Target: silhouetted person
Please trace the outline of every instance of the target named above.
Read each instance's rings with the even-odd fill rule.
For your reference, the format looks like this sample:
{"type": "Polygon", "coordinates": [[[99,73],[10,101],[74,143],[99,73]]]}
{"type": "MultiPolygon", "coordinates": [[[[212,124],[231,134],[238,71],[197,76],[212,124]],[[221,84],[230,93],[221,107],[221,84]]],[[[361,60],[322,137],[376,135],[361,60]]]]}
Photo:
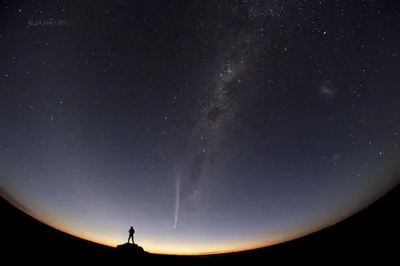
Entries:
{"type": "Polygon", "coordinates": [[[129,240],[132,239],[132,243],[134,244],[134,235],[135,231],[132,226],[131,226],[129,230],[129,234],[128,241],[129,244],[129,240]]]}

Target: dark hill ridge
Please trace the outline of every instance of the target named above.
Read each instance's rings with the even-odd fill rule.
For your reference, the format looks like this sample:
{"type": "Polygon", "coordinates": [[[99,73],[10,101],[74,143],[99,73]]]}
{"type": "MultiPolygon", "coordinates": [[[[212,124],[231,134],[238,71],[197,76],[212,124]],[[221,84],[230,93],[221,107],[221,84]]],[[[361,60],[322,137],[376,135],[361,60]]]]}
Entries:
{"type": "Polygon", "coordinates": [[[397,249],[397,242],[400,237],[400,186],[399,185],[377,201],[358,213],[333,226],[301,238],[269,247],[253,250],[228,254],[200,256],[181,256],[159,255],[150,254],[138,245],[125,243],[114,248],[87,241],[70,235],[55,229],[29,216],[12,205],[2,198],[0,199],[1,219],[1,259],[10,256],[14,261],[27,260],[31,262],[54,262],[54,257],[63,261],[69,260],[78,262],[82,260],[94,262],[103,262],[107,260],[116,261],[155,260],[165,262],[203,260],[225,261],[229,260],[246,259],[269,260],[274,257],[313,256],[317,254],[321,256],[345,258],[349,256],[385,258],[395,256],[397,249]]]}
{"type": "Polygon", "coordinates": [[[100,253],[108,253],[113,247],[106,246],[76,237],[56,229],[41,222],[30,216],[19,209],[21,205],[24,211],[25,207],[19,203],[18,208],[15,207],[8,202],[18,202],[13,199],[4,200],[3,196],[0,200],[1,218],[1,241],[7,244],[1,249],[12,252],[17,250],[27,254],[34,259],[39,258],[44,251],[49,254],[64,256],[73,254],[77,256],[100,253]]]}
{"type": "Polygon", "coordinates": [[[136,244],[126,243],[124,244],[118,245],[116,248],[118,254],[128,254],[130,255],[141,256],[149,254],[140,246],[136,244]]]}

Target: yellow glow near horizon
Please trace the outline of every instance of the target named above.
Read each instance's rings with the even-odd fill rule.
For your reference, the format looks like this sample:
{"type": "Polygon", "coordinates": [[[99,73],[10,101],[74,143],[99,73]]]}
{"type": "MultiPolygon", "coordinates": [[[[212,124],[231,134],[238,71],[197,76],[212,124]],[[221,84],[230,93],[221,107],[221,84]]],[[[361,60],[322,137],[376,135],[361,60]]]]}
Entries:
{"type": "MultiPolygon", "coordinates": [[[[189,243],[176,240],[163,239],[159,239],[155,242],[145,238],[140,239],[139,245],[147,252],[155,254],[182,255],[194,255],[217,254],[235,252],[253,249],[267,246],[279,243],[285,241],[286,236],[280,236],[266,241],[264,237],[257,239],[248,239],[245,241],[233,244],[229,241],[222,241],[218,243],[213,242],[213,247],[206,243],[189,243]]],[[[115,247],[126,242],[125,237],[118,235],[106,233],[101,235],[100,237],[93,233],[79,232],[71,228],[72,222],[61,218],[47,210],[43,210],[43,208],[35,208],[35,212],[30,208],[28,214],[37,220],[58,230],[79,238],[107,246],[115,247]],[[70,224],[67,227],[66,224],[70,224]]],[[[22,204],[26,207],[24,199],[22,200],[22,204]]]]}
{"type": "MultiPolygon", "coordinates": [[[[295,234],[276,236],[265,241],[265,236],[260,236],[253,239],[247,239],[242,242],[237,242],[233,244],[229,241],[220,241],[219,243],[213,242],[212,249],[208,243],[190,243],[190,246],[187,242],[175,240],[161,239],[156,242],[142,238],[138,244],[147,252],[155,254],[180,255],[202,255],[228,253],[243,251],[269,246],[290,240],[305,234],[295,234]]],[[[40,215],[32,212],[29,215],[41,222],[50,226],[58,230],[79,238],[107,246],[115,247],[126,242],[122,236],[118,235],[102,234],[100,237],[93,233],[77,232],[69,227],[62,225],[62,221],[54,216],[47,212],[40,212],[40,215]]]]}
{"type": "MultiPolygon", "coordinates": [[[[185,243],[175,242],[173,241],[169,242],[165,240],[163,241],[157,241],[157,244],[151,241],[143,239],[138,244],[146,251],[150,253],[156,254],[179,255],[198,255],[217,254],[235,252],[249,250],[272,245],[282,242],[284,239],[278,239],[266,241],[261,241],[256,239],[228,246],[223,242],[218,245],[213,245],[213,249],[210,249],[210,245],[205,243],[190,245],[190,246],[185,243]]],[[[71,230],[65,227],[56,225],[35,217],[36,219],[56,229],[76,237],[96,243],[111,247],[115,247],[126,242],[121,242],[121,238],[117,236],[111,237],[104,236],[100,237],[92,236],[89,234],[85,234],[75,233],[71,230]]]]}
{"type": "MultiPolygon", "coordinates": [[[[301,232],[300,232],[272,237],[267,240],[265,236],[261,235],[253,239],[247,239],[244,241],[233,244],[229,241],[222,241],[218,243],[213,242],[213,247],[206,243],[188,243],[175,240],[176,241],[165,239],[157,240],[157,244],[153,241],[142,238],[138,244],[147,252],[155,254],[178,255],[199,255],[218,254],[236,252],[250,250],[269,246],[288,241],[302,236],[303,235],[310,233],[315,230],[305,230],[302,228],[301,232]]],[[[126,239],[118,235],[102,234],[100,238],[95,234],[78,232],[66,226],[62,226],[59,219],[42,219],[33,213],[29,214],[36,219],[56,229],[76,237],[96,243],[111,247],[115,247],[126,242],[127,238],[126,239]]],[[[55,218],[51,214],[49,217],[55,218]]]]}
{"type": "MultiPolygon", "coordinates": [[[[156,254],[179,255],[199,255],[218,254],[236,252],[250,250],[270,246],[296,238],[301,235],[291,237],[285,236],[277,237],[273,239],[266,240],[262,238],[250,240],[234,245],[228,245],[222,242],[218,245],[213,244],[213,248],[210,249],[210,245],[205,243],[190,245],[190,246],[185,243],[162,241],[157,241],[157,244],[149,240],[143,239],[138,244],[146,251],[150,253],[156,254]]],[[[98,237],[81,234],[77,234],[65,228],[52,225],[51,226],[59,230],[79,238],[83,239],[107,246],[114,247],[126,242],[121,242],[120,237],[98,237]]]]}
{"type": "MultiPolygon", "coordinates": [[[[175,239],[158,238],[155,243],[154,237],[144,238],[140,237],[140,241],[135,241],[146,251],[150,253],[157,254],[184,255],[196,255],[217,254],[235,252],[249,250],[269,246],[294,239],[313,232],[333,224],[344,218],[342,213],[352,213],[356,208],[347,206],[347,210],[340,208],[336,211],[342,214],[337,220],[327,219],[320,220],[298,228],[286,234],[276,235],[266,240],[266,236],[261,233],[256,237],[252,238],[248,238],[242,241],[233,242],[228,240],[222,241],[212,242],[212,249],[208,243],[194,241],[189,243],[188,240],[182,241],[175,239]]],[[[86,240],[101,244],[106,246],[115,247],[126,242],[127,238],[115,232],[112,233],[108,232],[99,234],[99,232],[85,232],[84,229],[76,230],[70,221],[63,219],[47,211],[36,209],[36,213],[30,210],[28,214],[39,221],[48,225],[56,229],[76,237],[86,240]]]]}
{"type": "MultiPolygon", "coordinates": [[[[157,243],[154,242],[145,238],[141,238],[139,244],[147,252],[155,254],[180,255],[199,255],[216,254],[236,252],[250,250],[269,246],[292,240],[322,229],[331,225],[343,219],[343,216],[337,220],[327,219],[314,223],[309,224],[306,228],[299,227],[295,232],[284,234],[266,239],[265,235],[260,234],[257,238],[249,239],[233,244],[229,241],[222,241],[218,243],[213,242],[213,247],[206,243],[190,243],[173,240],[163,239],[157,240],[157,243]]],[[[73,230],[64,226],[60,226],[41,219],[37,219],[59,230],[79,238],[107,246],[115,247],[126,242],[125,238],[118,235],[102,234],[101,238],[94,234],[76,233],[73,230]]]]}

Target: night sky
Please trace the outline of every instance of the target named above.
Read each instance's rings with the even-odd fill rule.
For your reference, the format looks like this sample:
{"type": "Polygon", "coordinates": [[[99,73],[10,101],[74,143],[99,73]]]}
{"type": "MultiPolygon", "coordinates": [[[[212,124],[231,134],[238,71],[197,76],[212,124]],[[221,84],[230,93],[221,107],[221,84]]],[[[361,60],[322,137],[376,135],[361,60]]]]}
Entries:
{"type": "Polygon", "coordinates": [[[395,184],[394,175],[400,156],[400,1],[341,1],[270,0],[192,1],[14,1],[3,1],[0,19],[0,185],[27,207],[35,217],[55,227],[80,237],[113,246],[127,242],[129,226],[135,227],[135,241],[149,252],[186,254],[240,250],[274,244],[301,236],[339,221],[367,204],[395,184]]]}

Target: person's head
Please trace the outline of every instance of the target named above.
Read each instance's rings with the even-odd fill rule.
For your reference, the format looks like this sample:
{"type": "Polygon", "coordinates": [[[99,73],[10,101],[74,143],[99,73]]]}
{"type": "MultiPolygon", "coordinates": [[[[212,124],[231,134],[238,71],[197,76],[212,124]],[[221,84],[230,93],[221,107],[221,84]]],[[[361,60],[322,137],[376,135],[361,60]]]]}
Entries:
{"type": "Polygon", "coordinates": [[[130,228],[133,229],[132,225],[130,228]]]}

